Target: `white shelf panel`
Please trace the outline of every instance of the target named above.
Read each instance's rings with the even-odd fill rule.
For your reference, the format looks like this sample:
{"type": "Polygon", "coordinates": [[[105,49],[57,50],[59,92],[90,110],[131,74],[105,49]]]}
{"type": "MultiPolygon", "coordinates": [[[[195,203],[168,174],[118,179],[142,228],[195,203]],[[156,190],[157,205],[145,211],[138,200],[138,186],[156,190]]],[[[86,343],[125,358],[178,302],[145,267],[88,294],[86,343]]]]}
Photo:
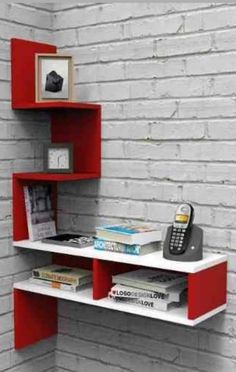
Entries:
{"type": "Polygon", "coordinates": [[[68,292],[57,289],[45,287],[31,283],[28,279],[14,284],[14,288],[20,290],[58,298],[72,301],[96,306],[113,310],[120,311],[128,313],[152,318],[175,323],[191,326],[194,326],[203,321],[222,311],[226,308],[226,304],[219,307],[213,310],[194,320],[187,319],[187,306],[172,309],[166,312],[141,308],[137,306],[129,304],[117,303],[110,300],[106,298],[99,300],[92,300],[92,288],[87,288],[80,291],[76,293],[68,292]]]}
{"type": "Polygon", "coordinates": [[[40,241],[32,242],[28,240],[24,240],[20,241],[13,241],[13,246],[17,247],[41,251],[58,253],[89,258],[95,258],[103,260],[124,263],[154,268],[158,268],[188,273],[195,273],[202,270],[216,265],[223,262],[227,261],[227,256],[223,254],[213,253],[204,253],[203,260],[194,262],[181,262],[168,260],[162,257],[162,251],[159,251],[141,256],[136,256],[120,253],[99,251],[94,249],[93,246],[84,248],[75,248],[43,243],[40,241]]]}

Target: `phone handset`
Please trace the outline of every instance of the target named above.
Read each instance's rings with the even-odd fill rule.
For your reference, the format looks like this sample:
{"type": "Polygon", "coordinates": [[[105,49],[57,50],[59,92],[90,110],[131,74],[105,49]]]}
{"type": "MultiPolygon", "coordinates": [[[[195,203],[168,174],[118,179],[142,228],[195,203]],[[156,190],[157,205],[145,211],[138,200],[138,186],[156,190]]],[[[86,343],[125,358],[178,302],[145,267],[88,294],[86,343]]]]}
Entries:
{"type": "Polygon", "coordinates": [[[176,211],[173,224],[168,227],[164,243],[163,250],[163,257],[170,260],[183,261],[197,261],[202,259],[202,255],[203,231],[198,225],[193,224],[194,214],[194,210],[191,204],[185,203],[180,205],[179,205],[176,211]]]}
{"type": "Polygon", "coordinates": [[[189,239],[191,232],[191,228],[194,217],[194,211],[193,207],[189,204],[185,203],[187,204],[182,204],[178,207],[176,211],[175,218],[172,229],[170,243],[169,248],[172,254],[183,254],[186,249],[188,245],[189,239]]]}

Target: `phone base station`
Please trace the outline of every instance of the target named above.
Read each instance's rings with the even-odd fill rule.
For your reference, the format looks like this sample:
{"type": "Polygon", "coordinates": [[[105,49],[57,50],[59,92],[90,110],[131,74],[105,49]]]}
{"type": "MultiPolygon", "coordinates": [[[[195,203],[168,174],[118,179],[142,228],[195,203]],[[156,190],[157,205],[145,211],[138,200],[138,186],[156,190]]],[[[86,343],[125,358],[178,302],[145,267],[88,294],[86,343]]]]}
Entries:
{"type": "Polygon", "coordinates": [[[180,254],[175,254],[171,252],[169,247],[170,245],[171,234],[172,230],[172,226],[168,226],[166,237],[163,248],[163,257],[169,260],[188,262],[201,260],[203,257],[203,230],[199,227],[197,225],[193,224],[191,227],[191,232],[189,240],[188,245],[184,252],[180,254]]]}

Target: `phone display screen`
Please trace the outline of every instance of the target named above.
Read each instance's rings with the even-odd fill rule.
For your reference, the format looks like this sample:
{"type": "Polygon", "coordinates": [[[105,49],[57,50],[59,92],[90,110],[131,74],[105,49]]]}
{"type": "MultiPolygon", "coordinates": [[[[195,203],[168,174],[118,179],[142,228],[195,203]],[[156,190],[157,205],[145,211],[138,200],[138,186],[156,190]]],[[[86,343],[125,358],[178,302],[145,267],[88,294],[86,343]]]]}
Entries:
{"type": "Polygon", "coordinates": [[[183,223],[184,224],[188,223],[189,217],[189,215],[180,214],[176,214],[175,221],[175,222],[179,223],[183,223]]]}

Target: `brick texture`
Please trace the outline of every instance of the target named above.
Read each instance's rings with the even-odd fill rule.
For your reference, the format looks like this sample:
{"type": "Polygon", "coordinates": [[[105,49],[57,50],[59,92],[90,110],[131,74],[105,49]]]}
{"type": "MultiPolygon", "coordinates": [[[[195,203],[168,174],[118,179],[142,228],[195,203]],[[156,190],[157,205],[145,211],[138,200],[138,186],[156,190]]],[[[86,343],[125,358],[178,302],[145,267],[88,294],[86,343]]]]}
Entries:
{"type": "Polygon", "coordinates": [[[42,170],[42,144],[49,141],[49,124],[47,115],[25,112],[15,112],[11,110],[10,93],[10,38],[17,37],[51,42],[52,15],[49,6],[45,7],[20,4],[4,4],[3,1],[0,5],[0,126],[0,246],[0,371],[15,372],[53,372],[55,363],[55,337],[18,352],[13,350],[13,304],[12,289],[13,283],[29,276],[30,270],[34,267],[49,262],[50,258],[47,254],[38,254],[23,252],[12,247],[12,222],[11,201],[12,197],[11,186],[11,173],[16,172],[36,170],[42,170]]]}
{"type": "Polygon", "coordinates": [[[185,372],[194,371],[209,372],[236,371],[236,299],[235,295],[236,263],[235,207],[236,185],[235,171],[236,147],[235,119],[236,115],[235,87],[236,73],[235,5],[196,3],[114,3],[110,4],[54,5],[54,37],[62,52],[72,53],[75,57],[77,97],[81,100],[91,100],[103,104],[102,179],[98,182],[85,181],[61,186],[59,203],[61,208],[60,229],[65,230],[93,232],[96,225],[121,221],[149,221],[160,224],[164,230],[172,220],[176,205],[182,201],[192,202],[196,211],[196,221],[205,231],[204,248],[213,251],[227,251],[229,258],[228,289],[228,306],[227,311],[203,323],[195,329],[76,304],[60,302],[60,317],[56,356],[57,372],[86,372],[185,372]]]}
{"type": "Polygon", "coordinates": [[[73,2],[48,4],[34,2],[30,4],[0,4],[0,125],[0,371],[17,372],[234,372],[236,368],[236,236],[235,207],[236,185],[236,132],[235,127],[236,111],[235,88],[236,79],[235,4],[205,3],[131,3],[90,4],[73,2]],[[54,41],[63,53],[73,54],[75,59],[76,94],[78,99],[103,103],[102,179],[98,181],[83,181],[59,186],[60,231],[76,231],[93,232],[96,225],[126,221],[149,221],[159,224],[164,230],[172,221],[176,205],[183,201],[192,202],[196,210],[196,221],[205,230],[204,247],[211,251],[227,252],[229,261],[227,310],[193,329],[137,316],[61,301],[59,305],[59,336],[17,352],[13,351],[12,283],[28,276],[31,268],[49,262],[50,255],[23,252],[13,248],[11,242],[12,219],[11,212],[11,172],[42,170],[42,144],[49,141],[48,117],[45,113],[13,112],[10,107],[10,80],[9,39],[14,36],[50,42],[54,41]]]}

